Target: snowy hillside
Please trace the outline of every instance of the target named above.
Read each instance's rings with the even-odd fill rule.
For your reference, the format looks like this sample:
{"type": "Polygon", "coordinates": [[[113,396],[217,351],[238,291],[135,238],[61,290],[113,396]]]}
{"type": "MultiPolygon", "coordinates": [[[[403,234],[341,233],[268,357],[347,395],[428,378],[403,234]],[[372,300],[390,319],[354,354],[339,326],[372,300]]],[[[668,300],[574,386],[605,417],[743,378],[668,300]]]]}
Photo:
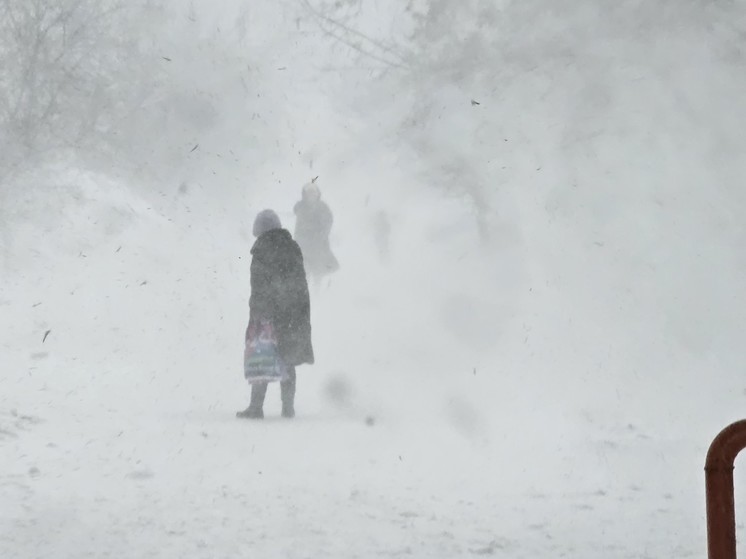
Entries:
{"type": "MultiPolygon", "coordinates": [[[[743,9],[690,1],[679,10],[622,1],[607,13],[593,3],[527,4],[430,1],[422,24],[396,3],[369,3],[343,20],[379,42],[399,32],[422,65],[407,73],[367,68],[358,51],[322,33],[324,21],[291,3],[260,2],[241,20],[239,2],[224,2],[220,9],[171,3],[151,48],[168,70],[158,78],[184,95],[159,97],[146,110],[164,112],[163,121],[131,120],[148,141],[127,152],[142,158],[136,172],[126,172],[119,157],[62,155],[26,172],[3,176],[0,250],[0,557],[196,557],[570,557],[579,558],[704,557],[704,455],[717,430],[744,416],[746,233],[739,217],[746,208],[742,178],[746,170],[744,16],[743,9]],[[248,314],[251,225],[256,212],[272,206],[290,230],[301,185],[315,176],[336,217],[331,242],[343,267],[311,298],[316,365],[300,367],[296,420],[280,420],[278,387],[270,387],[264,422],[238,421],[234,413],[247,405],[249,390],[241,376],[242,341],[248,314]],[[382,259],[375,232],[382,211],[391,221],[390,255],[382,259]]],[[[746,474],[737,468],[737,498],[743,498],[746,474]]]]}

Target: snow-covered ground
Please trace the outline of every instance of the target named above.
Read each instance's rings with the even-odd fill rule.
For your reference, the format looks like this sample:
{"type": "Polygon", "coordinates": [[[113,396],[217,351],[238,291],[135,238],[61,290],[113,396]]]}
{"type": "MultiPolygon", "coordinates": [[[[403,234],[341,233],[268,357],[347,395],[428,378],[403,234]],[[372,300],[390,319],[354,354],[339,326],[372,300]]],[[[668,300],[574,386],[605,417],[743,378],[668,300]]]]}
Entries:
{"type": "MultiPolygon", "coordinates": [[[[458,215],[458,204],[430,202],[431,232],[424,216],[394,239],[391,262],[379,263],[361,212],[354,235],[337,234],[335,244],[345,267],[313,300],[317,365],[300,370],[297,420],[280,420],[277,388],[267,398],[268,419],[260,424],[236,420],[233,413],[246,405],[248,390],[241,378],[241,342],[247,311],[248,244],[240,224],[215,220],[198,228],[205,215],[197,209],[168,218],[115,182],[94,175],[60,174],[56,194],[30,192],[22,227],[16,228],[2,292],[2,388],[0,392],[1,506],[0,557],[342,557],[409,556],[616,557],[702,556],[704,547],[703,460],[710,435],[735,415],[720,412],[744,395],[720,393],[720,405],[707,398],[709,387],[697,392],[652,369],[616,384],[602,372],[548,366],[565,358],[558,342],[573,344],[572,333],[561,329],[546,339],[557,309],[545,302],[557,295],[528,282],[524,293],[507,298],[489,290],[501,272],[486,265],[466,233],[432,245],[416,235],[437,236],[438,227],[469,231],[463,223],[442,224],[447,215],[458,215]],[[435,263],[438,257],[456,258],[460,249],[461,267],[448,271],[435,263]]],[[[727,384],[710,372],[717,387],[727,384]]]]}
{"type": "MultiPolygon", "coordinates": [[[[504,131],[522,130],[504,156],[514,175],[493,192],[495,240],[480,246],[471,207],[427,184],[409,147],[386,138],[375,117],[335,110],[327,88],[303,89],[290,78],[299,46],[273,53],[272,65],[289,64],[288,73],[264,79],[268,89],[286,88],[291,98],[276,126],[280,140],[244,156],[228,161],[204,138],[181,175],[157,187],[79,167],[70,159],[18,178],[2,210],[0,272],[0,558],[36,558],[437,557],[614,558],[701,557],[705,556],[704,456],[718,430],[745,414],[744,285],[743,177],[746,143],[738,118],[746,109],[736,104],[723,113],[717,93],[744,91],[737,63],[709,60],[705,47],[696,63],[710,78],[691,91],[678,90],[684,112],[665,104],[671,84],[694,84],[688,68],[662,44],[639,73],[619,71],[604,110],[587,119],[555,112],[572,93],[573,73],[541,102],[531,80],[502,93],[504,104],[491,109],[489,97],[480,97],[486,143],[503,142],[504,131]],[[253,215],[273,206],[292,230],[292,205],[305,181],[316,175],[336,218],[332,242],[343,267],[312,299],[316,366],[300,368],[296,420],[279,419],[279,389],[270,387],[263,423],[235,419],[249,399],[241,368],[253,215]],[[392,216],[390,259],[379,259],[373,221],[381,208],[392,216]],[[561,142],[554,136],[561,116],[576,125],[561,142]],[[502,109],[526,103],[525,115],[502,109]]],[[[472,123],[472,106],[453,89],[433,94],[452,112],[427,129],[456,151],[472,123]]],[[[696,36],[726,37],[724,29],[703,26],[696,36]]],[[[746,472],[737,468],[737,499],[743,495],[746,472]]],[[[697,50],[676,39],[670,43],[683,52],[697,50]]],[[[232,141],[212,136],[223,148],[232,141]]]]}

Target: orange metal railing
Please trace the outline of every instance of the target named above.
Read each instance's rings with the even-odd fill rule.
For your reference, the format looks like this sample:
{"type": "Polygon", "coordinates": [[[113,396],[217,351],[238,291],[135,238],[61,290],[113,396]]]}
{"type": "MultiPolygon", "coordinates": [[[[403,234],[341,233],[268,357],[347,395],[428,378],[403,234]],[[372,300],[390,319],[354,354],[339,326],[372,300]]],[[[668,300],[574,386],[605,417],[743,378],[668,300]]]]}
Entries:
{"type": "Polygon", "coordinates": [[[705,469],[706,477],[706,497],[707,519],[708,559],[736,559],[736,532],[734,486],[733,475],[735,459],[742,450],[746,448],[746,419],[732,424],[719,433],[712,443],[707,454],[705,469]]]}

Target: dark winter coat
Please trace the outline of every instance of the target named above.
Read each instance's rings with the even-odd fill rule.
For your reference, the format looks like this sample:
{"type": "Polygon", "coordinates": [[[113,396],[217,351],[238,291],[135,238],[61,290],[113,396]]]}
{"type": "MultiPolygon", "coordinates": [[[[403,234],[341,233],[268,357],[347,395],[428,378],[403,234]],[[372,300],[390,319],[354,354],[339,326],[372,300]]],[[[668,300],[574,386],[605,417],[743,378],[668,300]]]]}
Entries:
{"type": "Polygon", "coordinates": [[[312,274],[318,276],[324,275],[334,272],[339,268],[339,264],[330,247],[329,238],[333,222],[333,214],[327,205],[321,200],[314,201],[300,200],[294,207],[296,218],[295,238],[301,248],[307,270],[312,274]]]}
{"type": "Polygon", "coordinates": [[[273,229],[259,236],[251,250],[252,257],[251,272],[250,322],[265,318],[271,319],[277,336],[279,354],[289,366],[314,363],[311,335],[309,292],[304,267],[303,257],[299,246],[286,229],[273,229]]]}

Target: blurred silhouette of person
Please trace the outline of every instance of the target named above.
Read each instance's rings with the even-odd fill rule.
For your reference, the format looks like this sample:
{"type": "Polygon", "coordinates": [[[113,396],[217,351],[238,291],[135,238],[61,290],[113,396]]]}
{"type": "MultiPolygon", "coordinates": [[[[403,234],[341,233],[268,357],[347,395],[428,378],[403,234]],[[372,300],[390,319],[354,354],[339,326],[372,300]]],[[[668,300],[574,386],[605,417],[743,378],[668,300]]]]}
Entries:
{"type": "Polygon", "coordinates": [[[313,182],[305,184],[302,190],[302,199],[295,204],[294,211],[296,216],[295,239],[301,248],[306,269],[316,289],[323,277],[339,270],[339,263],[331,249],[329,238],[333,223],[333,215],[327,204],[321,200],[320,188],[313,182]]]}
{"type": "MultiPolygon", "coordinates": [[[[277,340],[278,353],[287,368],[287,377],[281,384],[282,417],[289,418],[295,417],[296,367],[303,364],[313,364],[314,358],[311,338],[310,307],[310,298],[301,250],[288,231],[282,227],[279,217],[273,210],[264,210],[257,215],[253,227],[253,232],[256,240],[251,250],[252,258],[250,270],[251,278],[250,312],[249,325],[256,324],[262,319],[271,321],[277,340]]],[[[237,413],[238,418],[263,419],[263,405],[267,389],[267,382],[252,384],[250,406],[245,410],[237,413]]]]}
{"type": "Polygon", "coordinates": [[[380,259],[384,263],[388,261],[390,252],[390,243],[391,225],[388,213],[384,210],[379,210],[374,217],[373,225],[375,241],[379,254],[380,259]]]}

